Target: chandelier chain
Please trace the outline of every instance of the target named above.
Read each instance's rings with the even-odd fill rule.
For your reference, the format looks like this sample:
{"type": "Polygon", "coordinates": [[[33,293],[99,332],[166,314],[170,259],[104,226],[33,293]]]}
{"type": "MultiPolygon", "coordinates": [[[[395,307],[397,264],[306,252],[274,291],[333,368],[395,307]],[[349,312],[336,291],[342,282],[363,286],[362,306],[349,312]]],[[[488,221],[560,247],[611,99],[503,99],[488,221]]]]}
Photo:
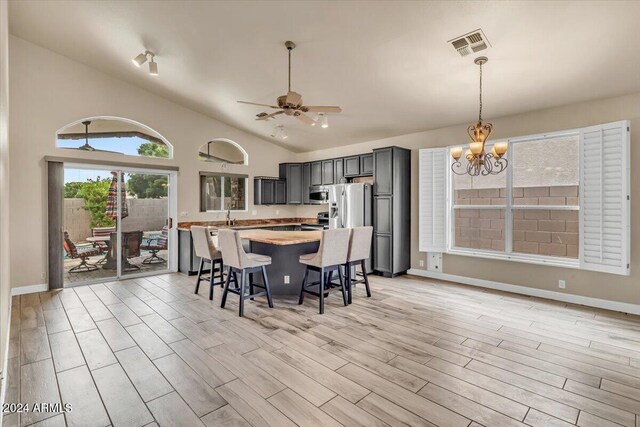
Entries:
{"type": "Polygon", "coordinates": [[[293,49],[289,48],[288,49],[288,92],[291,92],[291,50],[293,49]]]}
{"type": "Polygon", "coordinates": [[[482,61],[479,65],[480,70],[479,79],[479,117],[478,121],[482,123],[482,109],[483,105],[482,100],[482,61]]]}

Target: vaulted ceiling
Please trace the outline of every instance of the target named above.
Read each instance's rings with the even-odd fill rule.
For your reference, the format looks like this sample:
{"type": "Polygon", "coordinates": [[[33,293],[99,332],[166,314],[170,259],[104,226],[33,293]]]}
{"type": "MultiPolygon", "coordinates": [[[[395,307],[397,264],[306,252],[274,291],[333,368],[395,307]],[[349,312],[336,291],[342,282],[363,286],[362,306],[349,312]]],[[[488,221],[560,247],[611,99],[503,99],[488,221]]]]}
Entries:
{"type": "Polygon", "coordinates": [[[481,27],[493,47],[481,53],[490,58],[484,69],[484,115],[489,118],[582,101],[640,91],[640,24],[640,2],[510,2],[500,1],[478,2],[321,2],[268,1],[248,2],[119,1],[10,1],[10,29],[13,34],[153,92],[216,119],[270,140],[271,131],[276,123],[284,124],[290,138],[276,142],[298,152],[389,137],[471,121],[477,119],[478,71],[473,62],[475,55],[460,57],[446,41],[481,27]],[[264,109],[236,103],[238,99],[270,104],[287,90],[287,55],[283,43],[292,39],[298,46],[293,52],[292,89],[302,94],[307,105],[341,105],[343,113],[330,116],[330,128],[311,127],[289,117],[280,116],[276,121],[255,121],[255,115],[264,109]],[[155,52],[161,75],[153,77],[131,65],[131,58],[147,48],[155,52]]]}

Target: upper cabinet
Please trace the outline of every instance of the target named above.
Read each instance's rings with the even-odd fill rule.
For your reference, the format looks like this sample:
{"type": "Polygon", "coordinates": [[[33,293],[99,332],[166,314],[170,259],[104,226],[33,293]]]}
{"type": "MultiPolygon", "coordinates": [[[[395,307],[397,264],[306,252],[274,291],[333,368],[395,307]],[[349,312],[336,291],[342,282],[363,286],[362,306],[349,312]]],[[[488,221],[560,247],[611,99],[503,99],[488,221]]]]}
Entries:
{"type": "MultiPolygon", "coordinates": [[[[286,204],[311,204],[309,187],[338,184],[355,177],[372,176],[374,172],[374,153],[367,153],[332,159],[327,159],[304,163],[281,163],[279,171],[279,178],[286,182],[286,204]]],[[[276,198],[274,185],[274,204],[276,198]]]]}
{"type": "Polygon", "coordinates": [[[311,168],[310,185],[313,186],[322,185],[322,163],[321,161],[311,162],[311,168]]]}
{"type": "Polygon", "coordinates": [[[299,163],[286,163],[284,164],[280,164],[280,170],[279,172],[280,178],[286,182],[286,204],[303,204],[303,164],[299,163]]]}
{"type": "Polygon", "coordinates": [[[322,160],[322,185],[330,185],[334,184],[334,160],[322,160]]]}
{"type": "Polygon", "coordinates": [[[344,157],[344,177],[355,177],[360,176],[360,156],[356,155],[357,156],[344,157]]]}
{"type": "Polygon", "coordinates": [[[360,158],[360,175],[363,176],[368,176],[373,175],[374,168],[373,163],[373,154],[371,153],[369,154],[364,154],[359,156],[360,158]]]}

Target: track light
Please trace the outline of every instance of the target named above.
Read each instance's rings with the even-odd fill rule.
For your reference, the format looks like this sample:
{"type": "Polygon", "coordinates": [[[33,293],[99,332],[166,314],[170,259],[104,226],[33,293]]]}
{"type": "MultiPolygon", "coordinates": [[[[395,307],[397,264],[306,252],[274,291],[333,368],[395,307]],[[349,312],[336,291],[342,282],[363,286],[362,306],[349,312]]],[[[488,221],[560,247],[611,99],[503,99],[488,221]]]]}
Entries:
{"type": "Polygon", "coordinates": [[[288,135],[282,124],[279,124],[274,127],[270,135],[273,138],[278,138],[278,137],[284,140],[288,139],[288,135]]]}
{"type": "Polygon", "coordinates": [[[316,120],[320,123],[322,128],[328,128],[329,124],[328,123],[328,118],[326,114],[324,113],[319,113],[318,116],[318,120],[316,120]]]}
{"type": "Polygon", "coordinates": [[[156,62],[154,61],[155,55],[152,51],[147,50],[139,55],[132,59],[132,63],[137,67],[140,68],[143,64],[149,60],[149,74],[154,76],[158,76],[158,67],[156,62]]]}
{"type": "Polygon", "coordinates": [[[158,68],[157,64],[154,60],[154,55],[151,55],[151,59],[149,63],[149,74],[153,76],[158,76],[158,68]]]}

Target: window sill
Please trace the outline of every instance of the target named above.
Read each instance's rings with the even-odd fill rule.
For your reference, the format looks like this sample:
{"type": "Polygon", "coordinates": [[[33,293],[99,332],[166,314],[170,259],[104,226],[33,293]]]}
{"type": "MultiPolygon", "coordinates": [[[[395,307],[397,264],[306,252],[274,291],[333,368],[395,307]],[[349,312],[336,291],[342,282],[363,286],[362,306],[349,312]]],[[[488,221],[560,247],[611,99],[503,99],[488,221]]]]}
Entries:
{"type": "Polygon", "coordinates": [[[579,269],[580,267],[580,263],[578,259],[563,258],[557,257],[538,256],[514,253],[507,254],[503,252],[474,250],[469,250],[458,248],[451,248],[445,253],[453,255],[467,256],[490,259],[495,259],[519,262],[524,263],[579,269]]]}

